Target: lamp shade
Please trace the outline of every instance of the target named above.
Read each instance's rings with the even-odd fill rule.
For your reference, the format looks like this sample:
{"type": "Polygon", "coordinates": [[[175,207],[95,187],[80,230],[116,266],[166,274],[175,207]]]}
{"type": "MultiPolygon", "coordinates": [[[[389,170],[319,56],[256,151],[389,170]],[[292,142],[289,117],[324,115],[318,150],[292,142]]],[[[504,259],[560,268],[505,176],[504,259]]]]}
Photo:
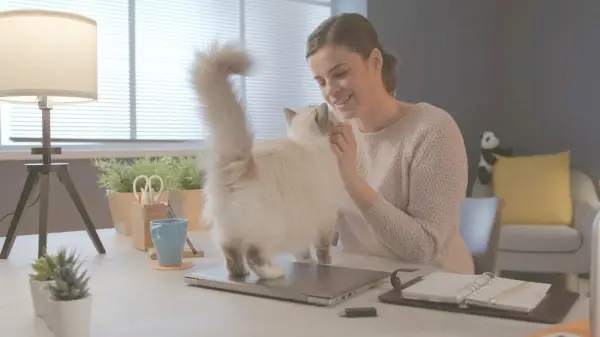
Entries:
{"type": "Polygon", "coordinates": [[[37,10],[0,11],[0,100],[12,102],[36,102],[39,96],[45,96],[54,103],[71,103],[98,100],[97,41],[97,25],[95,20],[79,15],[55,11],[37,10]]]}

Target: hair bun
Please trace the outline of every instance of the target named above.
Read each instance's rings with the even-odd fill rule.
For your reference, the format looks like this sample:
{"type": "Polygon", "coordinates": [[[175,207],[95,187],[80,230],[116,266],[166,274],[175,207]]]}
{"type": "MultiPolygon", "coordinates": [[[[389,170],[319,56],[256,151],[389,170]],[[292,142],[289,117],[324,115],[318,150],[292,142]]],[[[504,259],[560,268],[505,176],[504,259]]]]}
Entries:
{"type": "Polygon", "coordinates": [[[392,94],[395,92],[397,83],[396,84],[397,78],[396,74],[397,58],[393,55],[381,50],[383,64],[381,69],[384,85],[388,93],[392,94]]]}
{"type": "Polygon", "coordinates": [[[383,67],[387,70],[393,70],[396,68],[397,64],[397,58],[393,55],[384,51],[382,51],[383,67]]]}

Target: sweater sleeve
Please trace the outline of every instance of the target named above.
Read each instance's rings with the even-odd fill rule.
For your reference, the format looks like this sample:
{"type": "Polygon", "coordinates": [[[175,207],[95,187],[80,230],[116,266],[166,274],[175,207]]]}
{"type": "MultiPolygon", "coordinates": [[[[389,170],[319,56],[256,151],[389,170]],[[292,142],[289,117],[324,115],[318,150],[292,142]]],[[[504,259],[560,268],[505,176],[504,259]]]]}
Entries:
{"type": "MultiPolygon", "coordinates": [[[[466,195],[468,168],[465,146],[459,128],[451,118],[445,118],[435,125],[429,128],[414,149],[412,161],[408,175],[409,179],[408,206],[403,210],[398,208],[380,194],[372,204],[361,209],[362,214],[371,226],[381,243],[403,260],[419,263],[437,262],[448,239],[455,231],[459,230],[461,207],[466,195]]],[[[401,169],[398,163],[397,170],[401,169]]]]}

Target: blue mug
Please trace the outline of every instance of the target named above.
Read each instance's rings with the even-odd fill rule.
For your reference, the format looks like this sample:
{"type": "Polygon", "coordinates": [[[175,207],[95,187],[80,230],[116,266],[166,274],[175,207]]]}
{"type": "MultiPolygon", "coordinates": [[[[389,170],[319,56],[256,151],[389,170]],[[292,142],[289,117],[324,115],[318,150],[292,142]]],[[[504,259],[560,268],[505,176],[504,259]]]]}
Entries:
{"type": "Polygon", "coordinates": [[[172,218],[168,219],[161,219],[151,220],[150,227],[151,238],[156,250],[159,265],[165,267],[171,267],[180,266],[183,261],[183,254],[186,241],[188,225],[188,219],[172,218]]]}

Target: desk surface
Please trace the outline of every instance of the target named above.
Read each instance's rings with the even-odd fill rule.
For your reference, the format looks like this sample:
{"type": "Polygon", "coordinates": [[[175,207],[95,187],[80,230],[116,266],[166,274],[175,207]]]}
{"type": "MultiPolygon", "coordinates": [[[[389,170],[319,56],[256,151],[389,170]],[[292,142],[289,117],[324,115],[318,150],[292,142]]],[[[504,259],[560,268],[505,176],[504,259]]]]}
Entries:
{"type": "MultiPolygon", "coordinates": [[[[90,285],[93,296],[92,337],[128,337],[135,336],[154,337],[175,336],[179,337],[216,336],[274,337],[279,336],[339,336],[352,337],[377,336],[483,337],[523,337],[548,326],[540,324],[448,313],[383,304],[377,301],[377,296],[389,288],[389,284],[330,308],[325,308],[184,286],[183,275],[193,270],[177,271],[155,271],[151,269],[148,254],[133,249],[128,238],[118,235],[112,230],[100,230],[99,234],[108,253],[98,256],[85,232],[50,234],[48,238],[48,251],[53,252],[62,245],[78,248],[88,261],[87,265],[92,277],[90,285]],[[338,317],[338,313],[343,307],[372,305],[378,309],[379,317],[351,319],[338,317]]],[[[0,260],[0,336],[29,337],[52,336],[41,319],[34,317],[28,282],[29,265],[37,256],[37,236],[18,237],[8,260],[0,260]]],[[[391,270],[408,265],[391,260],[339,254],[333,263],[383,270],[391,270]]],[[[219,252],[206,234],[199,232],[190,234],[192,241],[206,252],[206,258],[193,258],[196,269],[213,267],[222,264],[219,252]]],[[[572,310],[566,320],[586,317],[589,306],[587,299],[581,299],[572,310]]],[[[1,245],[5,238],[0,238],[1,245]]]]}

